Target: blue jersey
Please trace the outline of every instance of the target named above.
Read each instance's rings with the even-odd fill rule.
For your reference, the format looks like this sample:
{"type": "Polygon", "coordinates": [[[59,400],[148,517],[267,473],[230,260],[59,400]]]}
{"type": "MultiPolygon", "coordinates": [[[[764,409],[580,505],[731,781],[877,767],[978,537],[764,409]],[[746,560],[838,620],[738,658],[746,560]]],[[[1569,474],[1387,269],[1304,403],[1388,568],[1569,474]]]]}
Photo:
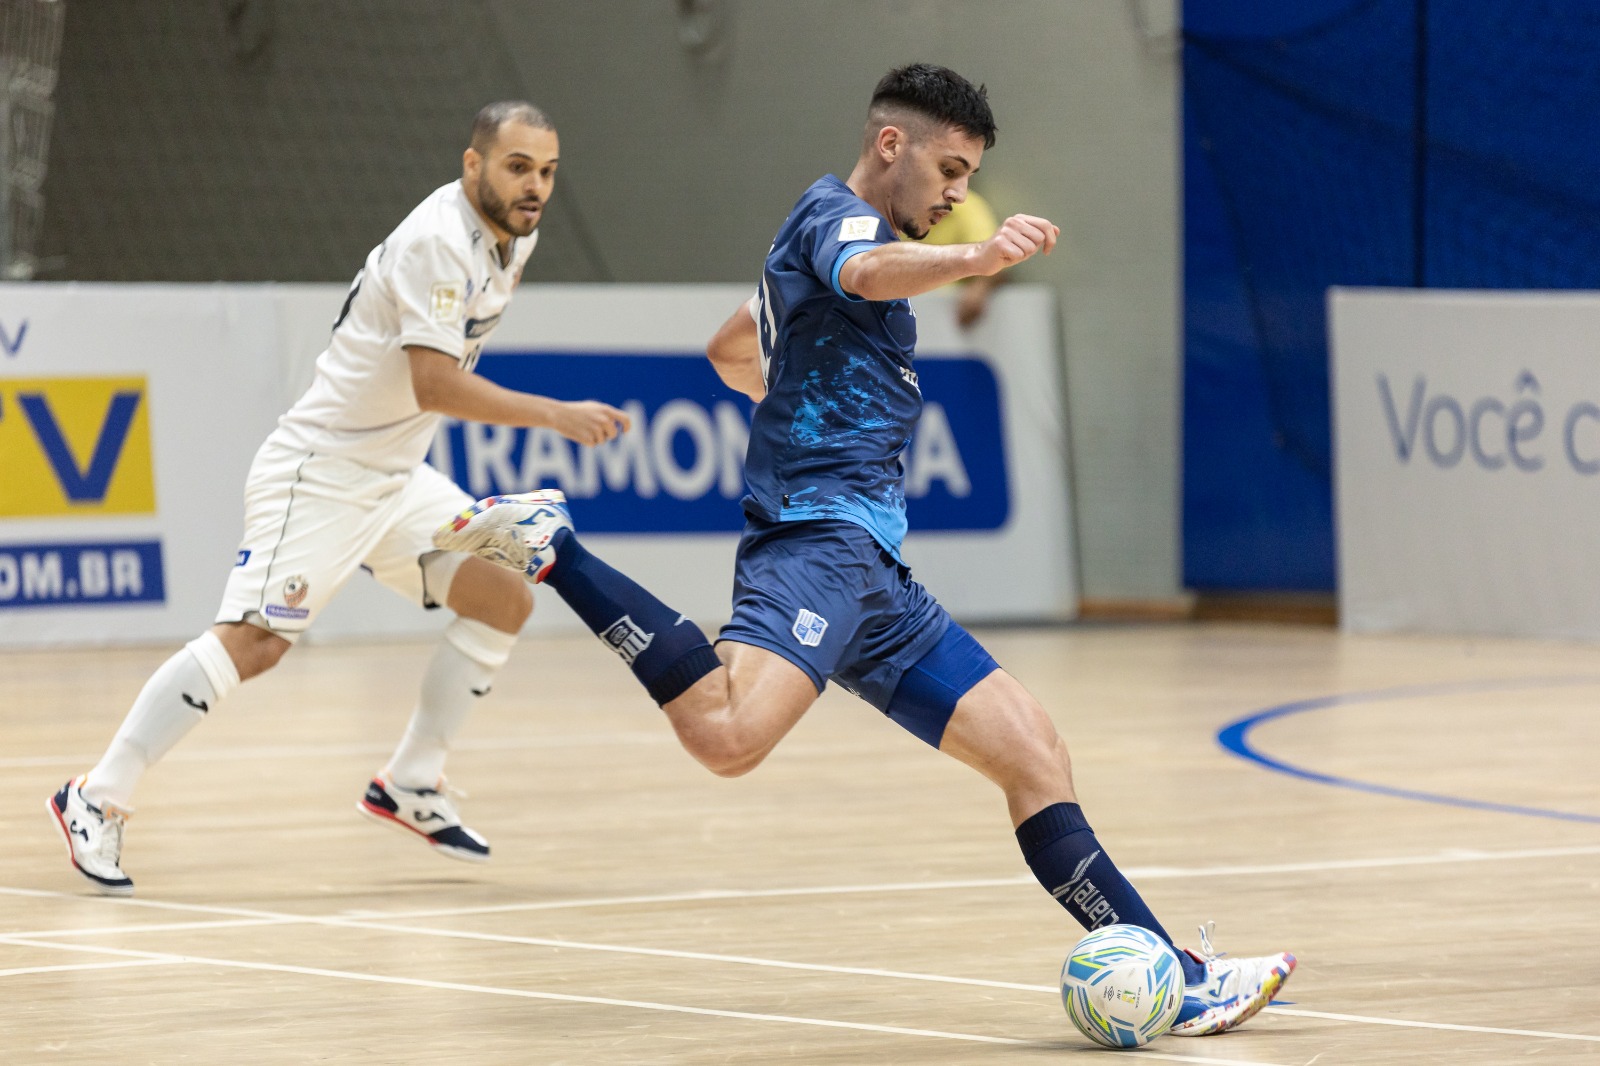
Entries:
{"type": "Polygon", "coordinates": [[[767,395],[754,410],[746,466],[749,493],[742,502],[746,512],[772,522],[841,519],[863,526],[897,562],[906,527],[903,468],[900,459],[922,410],[922,398],[912,366],[916,336],[915,319],[908,299],[868,302],[839,288],[839,272],[848,258],[897,239],[889,222],[832,174],[815,182],[800,199],[778,233],[766,260],[759,297],[758,322],[767,395]]]}

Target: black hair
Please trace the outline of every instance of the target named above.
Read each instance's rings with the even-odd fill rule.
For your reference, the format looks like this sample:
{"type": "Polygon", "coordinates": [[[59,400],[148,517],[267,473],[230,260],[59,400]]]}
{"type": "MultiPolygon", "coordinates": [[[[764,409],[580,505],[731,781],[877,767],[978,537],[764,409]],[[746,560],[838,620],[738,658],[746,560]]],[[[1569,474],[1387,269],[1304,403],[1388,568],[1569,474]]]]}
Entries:
{"type": "Polygon", "coordinates": [[[872,96],[869,113],[876,118],[882,110],[905,109],[947,126],[953,126],[973,137],[982,138],[986,150],[994,146],[997,130],[984,85],[976,86],[960,75],[945,67],[923,63],[915,63],[892,70],[879,81],[872,96]]]}
{"type": "Polygon", "coordinates": [[[475,117],[471,130],[470,147],[485,155],[496,141],[501,127],[508,122],[516,122],[533,128],[554,131],[555,127],[549,118],[536,106],[525,101],[497,101],[484,106],[475,117]]]}

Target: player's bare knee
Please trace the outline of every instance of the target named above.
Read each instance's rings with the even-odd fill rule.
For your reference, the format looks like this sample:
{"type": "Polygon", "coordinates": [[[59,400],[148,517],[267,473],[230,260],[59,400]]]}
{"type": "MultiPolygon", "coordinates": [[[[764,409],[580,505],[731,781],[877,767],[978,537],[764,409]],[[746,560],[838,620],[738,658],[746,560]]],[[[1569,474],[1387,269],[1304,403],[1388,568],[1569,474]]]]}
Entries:
{"type": "Polygon", "coordinates": [[[1013,759],[1008,762],[1004,779],[1000,783],[1007,794],[1018,791],[1052,795],[1072,792],[1070,767],[1065,757],[1065,745],[1053,733],[1048,737],[1031,738],[1017,746],[1013,759]]]}
{"type": "Polygon", "coordinates": [[[248,664],[239,667],[241,681],[263,673],[275,667],[286,653],[289,647],[288,643],[278,639],[256,640],[250,647],[248,653],[248,664]]]}
{"type": "Polygon", "coordinates": [[[1057,734],[1053,747],[1056,761],[1070,776],[1071,768],[1071,760],[1069,750],[1064,739],[1057,734]]]}
{"type": "MultiPolygon", "coordinates": [[[[481,622],[503,632],[514,633],[519,631],[533,611],[534,599],[531,589],[521,575],[474,559],[462,561],[447,559],[443,562],[456,562],[459,567],[450,574],[446,603],[458,616],[481,622]]],[[[438,563],[439,570],[443,574],[443,563],[438,563]]]]}
{"type": "Polygon", "coordinates": [[[248,680],[275,667],[291,646],[290,642],[277,634],[249,622],[220,623],[212,628],[233,662],[241,681],[248,680]]]}
{"type": "Polygon", "coordinates": [[[1004,740],[985,772],[1008,793],[1035,791],[1052,793],[1071,788],[1070,765],[1065,744],[1047,713],[1030,698],[1005,708],[1004,721],[995,723],[995,733],[1004,740]]]}
{"type": "Polygon", "coordinates": [[[496,571],[503,579],[503,587],[493,601],[493,618],[479,619],[504,632],[517,633],[534,611],[535,600],[531,589],[521,576],[507,571],[496,571]]]}

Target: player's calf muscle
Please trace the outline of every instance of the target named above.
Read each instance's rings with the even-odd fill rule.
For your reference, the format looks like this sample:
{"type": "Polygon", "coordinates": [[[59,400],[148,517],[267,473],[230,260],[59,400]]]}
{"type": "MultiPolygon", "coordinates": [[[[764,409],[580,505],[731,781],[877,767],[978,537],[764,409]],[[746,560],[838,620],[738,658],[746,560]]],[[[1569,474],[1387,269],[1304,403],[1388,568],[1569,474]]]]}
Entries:
{"type": "Polygon", "coordinates": [[[709,729],[690,727],[677,729],[680,742],[693,757],[714,774],[720,777],[730,778],[742,776],[754,770],[775,747],[776,738],[766,739],[738,729],[736,722],[728,726],[709,729]]]}
{"type": "Polygon", "coordinates": [[[730,705],[729,674],[725,668],[708,674],[677,699],[665,704],[662,708],[685,750],[706,768],[719,776],[740,776],[757,766],[766,752],[751,760],[758,748],[751,743],[730,705]]]}
{"type": "Polygon", "coordinates": [[[662,706],[683,747],[696,760],[717,776],[736,777],[749,773],[760,764],[809,706],[796,706],[771,691],[758,687],[741,692],[731,684],[731,672],[723,668],[705,676],[681,697],[662,706]]]}

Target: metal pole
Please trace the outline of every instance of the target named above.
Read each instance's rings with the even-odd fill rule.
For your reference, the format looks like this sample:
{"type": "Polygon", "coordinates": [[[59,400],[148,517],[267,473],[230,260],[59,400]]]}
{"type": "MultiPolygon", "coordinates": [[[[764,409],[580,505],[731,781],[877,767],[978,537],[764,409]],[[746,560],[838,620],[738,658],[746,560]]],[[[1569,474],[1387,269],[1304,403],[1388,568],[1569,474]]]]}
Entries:
{"type": "Polygon", "coordinates": [[[14,220],[12,210],[13,183],[11,154],[13,137],[11,101],[12,97],[10,64],[7,56],[0,54],[0,281],[13,278],[15,250],[14,220]]]}

